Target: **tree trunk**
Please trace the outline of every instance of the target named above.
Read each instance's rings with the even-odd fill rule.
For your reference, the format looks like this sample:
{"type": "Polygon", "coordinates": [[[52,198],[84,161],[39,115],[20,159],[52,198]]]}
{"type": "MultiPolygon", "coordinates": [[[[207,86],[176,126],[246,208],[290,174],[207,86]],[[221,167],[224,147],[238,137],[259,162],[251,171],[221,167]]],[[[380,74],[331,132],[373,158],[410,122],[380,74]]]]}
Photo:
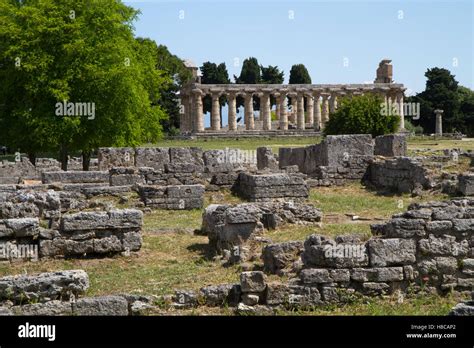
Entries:
{"type": "Polygon", "coordinates": [[[36,153],[32,152],[29,152],[28,155],[29,161],[34,165],[36,165],[36,153]]]}
{"type": "Polygon", "coordinates": [[[60,157],[61,167],[62,170],[67,171],[68,159],[68,151],[65,145],[61,145],[59,157],[60,157]]]}
{"type": "Polygon", "coordinates": [[[89,171],[90,166],[91,152],[92,151],[83,151],[82,154],[82,166],[84,171],[89,171]]]}

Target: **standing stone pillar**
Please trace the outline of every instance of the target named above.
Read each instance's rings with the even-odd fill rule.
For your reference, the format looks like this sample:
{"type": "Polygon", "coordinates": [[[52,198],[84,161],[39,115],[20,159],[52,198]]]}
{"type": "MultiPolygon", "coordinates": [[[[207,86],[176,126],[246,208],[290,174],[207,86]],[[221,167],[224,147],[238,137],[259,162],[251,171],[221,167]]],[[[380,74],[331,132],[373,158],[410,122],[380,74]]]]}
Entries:
{"type": "Polygon", "coordinates": [[[288,116],[286,108],[287,98],[286,100],[286,95],[282,93],[280,96],[280,116],[279,120],[280,126],[280,130],[288,130],[288,116]]]}
{"type": "Polygon", "coordinates": [[[229,131],[233,131],[237,130],[236,117],[236,94],[234,93],[229,93],[227,97],[228,103],[228,125],[229,131]]]}
{"type": "Polygon", "coordinates": [[[321,126],[322,130],[325,126],[325,125],[329,119],[329,99],[328,101],[329,95],[327,94],[322,94],[322,105],[321,122],[321,126]]]}
{"type": "Polygon", "coordinates": [[[204,132],[204,124],[203,109],[202,94],[201,90],[194,90],[195,96],[195,100],[194,104],[195,108],[194,122],[195,126],[194,131],[197,132],[204,132]]]}
{"type": "Polygon", "coordinates": [[[263,130],[271,130],[271,119],[270,100],[270,96],[268,92],[264,92],[266,93],[263,93],[260,99],[260,104],[263,126],[262,124],[263,130]]]}
{"type": "Polygon", "coordinates": [[[221,129],[220,118],[220,113],[219,94],[217,93],[212,93],[212,98],[211,119],[211,128],[213,131],[217,131],[221,129]]]}
{"type": "Polygon", "coordinates": [[[307,106],[307,123],[309,123],[311,128],[315,127],[314,126],[314,103],[313,98],[311,94],[310,94],[306,96],[307,106]]]}
{"type": "Polygon", "coordinates": [[[436,117],[435,132],[436,135],[442,136],[443,132],[442,125],[442,115],[444,112],[443,110],[437,109],[433,111],[435,112],[436,117]]]}
{"type": "Polygon", "coordinates": [[[281,119],[280,118],[280,97],[278,94],[276,97],[276,112],[275,110],[277,120],[281,119]]]}
{"type": "Polygon", "coordinates": [[[297,129],[302,130],[306,129],[305,128],[305,123],[304,104],[304,94],[302,93],[298,93],[297,96],[297,129]]]}
{"type": "Polygon", "coordinates": [[[296,122],[297,108],[297,97],[296,99],[297,94],[295,93],[293,93],[289,95],[291,98],[291,113],[290,122],[294,124],[296,122]]]}
{"type": "Polygon", "coordinates": [[[191,132],[194,128],[194,114],[193,99],[191,95],[190,94],[187,98],[187,102],[185,106],[187,128],[187,130],[191,132]]]}
{"type": "Polygon", "coordinates": [[[337,96],[334,92],[333,94],[332,92],[330,100],[330,106],[329,104],[330,109],[330,113],[334,113],[336,111],[337,105],[337,96]]]}
{"type": "Polygon", "coordinates": [[[402,92],[397,94],[396,99],[398,106],[399,113],[400,119],[400,123],[399,130],[402,131],[405,129],[404,124],[404,101],[403,94],[402,92]]]}
{"type": "Polygon", "coordinates": [[[187,119],[188,109],[188,97],[185,95],[181,95],[180,100],[180,123],[179,127],[181,133],[185,133],[189,131],[187,119]]]}
{"type": "Polygon", "coordinates": [[[316,130],[320,130],[321,128],[321,106],[320,93],[318,92],[314,94],[314,129],[316,130]]]}
{"type": "Polygon", "coordinates": [[[253,130],[254,128],[254,120],[253,99],[253,93],[250,93],[245,95],[245,112],[245,119],[246,129],[249,130],[253,130]]]}

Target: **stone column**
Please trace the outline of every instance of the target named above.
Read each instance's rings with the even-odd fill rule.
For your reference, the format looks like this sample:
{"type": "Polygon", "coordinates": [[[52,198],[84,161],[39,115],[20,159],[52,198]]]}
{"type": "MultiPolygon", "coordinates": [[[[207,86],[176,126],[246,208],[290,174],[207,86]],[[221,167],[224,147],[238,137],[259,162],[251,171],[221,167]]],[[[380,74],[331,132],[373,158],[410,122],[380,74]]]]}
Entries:
{"type": "Polygon", "coordinates": [[[314,129],[316,130],[320,130],[321,128],[321,106],[320,93],[318,92],[314,94],[314,129]]]}
{"type": "Polygon", "coordinates": [[[442,136],[443,132],[442,125],[442,116],[444,112],[443,110],[437,109],[433,111],[434,112],[436,116],[435,133],[437,135],[442,136]]]}
{"type": "Polygon", "coordinates": [[[195,126],[194,131],[197,132],[204,132],[204,124],[203,109],[202,94],[201,90],[196,90],[192,92],[194,92],[195,101],[194,103],[195,111],[194,120],[195,118],[194,124],[195,126]]]}
{"type": "Polygon", "coordinates": [[[236,94],[234,93],[229,93],[227,97],[228,103],[228,125],[229,131],[234,131],[237,129],[236,118],[236,94]]]}
{"type": "Polygon", "coordinates": [[[305,128],[305,123],[304,104],[304,94],[302,93],[298,93],[297,96],[297,129],[302,130],[306,129],[305,128]]]}
{"type": "Polygon", "coordinates": [[[189,95],[187,99],[187,103],[185,106],[186,113],[187,127],[188,131],[192,131],[194,128],[194,124],[193,109],[194,111],[193,102],[193,98],[190,96],[189,95]]]}
{"type": "Polygon", "coordinates": [[[290,118],[290,122],[294,123],[296,122],[297,108],[297,95],[296,93],[292,93],[291,95],[290,93],[291,101],[291,109],[292,113],[290,118]]]}
{"type": "Polygon", "coordinates": [[[245,102],[245,111],[244,109],[245,117],[245,121],[246,129],[249,130],[253,130],[254,128],[254,120],[253,99],[253,93],[248,93],[250,94],[246,94],[244,98],[245,102]]]}
{"type": "Polygon", "coordinates": [[[310,94],[306,96],[307,106],[307,123],[309,123],[311,128],[315,127],[314,126],[314,103],[313,98],[311,94],[310,94]]]}
{"type": "Polygon", "coordinates": [[[270,96],[268,92],[264,92],[261,97],[260,100],[260,106],[262,118],[263,126],[262,124],[263,130],[271,130],[271,119],[270,100],[270,96]]]}
{"type": "Polygon", "coordinates": [[[213,131],[217,131],[221,129],[220,118],[220,113],[219,94],[217,93],[212,93],[212,98],[211,119],[211,128],[213,131]]]}
{"type": "Polygon", "coordinates": [[[321,129],[323,129],[324,128],[326,123],[329,119],[329,99],[328,101],[329,95],[325,93],[326,94],[322,94],[322,101],[321,120],[321,129]]]}
{"type": "Polygon", "coordinates": [[[180,125],[179,125],[181,133],[185,133],[189,131],[187,119],[188,109],[188,97],[185,95],[181,95],[180,98],[180,125]]]}
{"type": "Polygon", "coordinates": [[[276,95],[276,109],[275,111],[277,120],[281,119],[280,118],[280,96],[278,95],[276,95]]]}
{"type": "Polygon", "coordinates": [[[279,120],[280,126],[280,130],[288,130],[288,116],[286,108],[287,98],[286,100],[286,95],[282,93],[279,98],[280,100],[280,116],[279,120]]]}
{"type": "Polygon", "coordinates": [[[329,107],[330,107],[330,113],[334,113],[336,111],[337,105],[337,97],[336,93],[332,93],[331,95],[329,107]]]}
{"type": "Polygon", "coordinates": [[[398,93],[396,97],[396,99],[398,106],[400,119],[400,123],[399,130],[401,131],[405,130],[404,123],[404,102],[403,93],[398,93]]]}

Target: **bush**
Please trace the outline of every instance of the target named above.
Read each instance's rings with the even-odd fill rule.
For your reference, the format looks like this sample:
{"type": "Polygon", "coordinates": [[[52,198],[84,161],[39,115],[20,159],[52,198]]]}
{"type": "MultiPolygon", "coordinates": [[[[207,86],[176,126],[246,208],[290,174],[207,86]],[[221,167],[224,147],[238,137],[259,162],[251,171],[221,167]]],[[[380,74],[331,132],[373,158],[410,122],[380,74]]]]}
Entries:
{"type": "Polygon", "coordinates": [[[413,124],[409,119],[405,118],[405,129],[412,134],[419,135],[423,134],[424,131],[422,126],[418,125],[418,126],[413,125],[413,124]]]}
{"type": "Polygon", "coordinates": [[[330,115],[330,119],[326,124],[324,131],[324,135],[351,134],[370,134],[375,137],[375,136],[393,133],[397,132],[399,125],[399,116],[393,112],[389,115],[385,115],[382,111],[383,99],[377,95],[367,94],[368,95],[355,96],[351,98],[346,98],[342,99],[336,112],[330,115]]]}

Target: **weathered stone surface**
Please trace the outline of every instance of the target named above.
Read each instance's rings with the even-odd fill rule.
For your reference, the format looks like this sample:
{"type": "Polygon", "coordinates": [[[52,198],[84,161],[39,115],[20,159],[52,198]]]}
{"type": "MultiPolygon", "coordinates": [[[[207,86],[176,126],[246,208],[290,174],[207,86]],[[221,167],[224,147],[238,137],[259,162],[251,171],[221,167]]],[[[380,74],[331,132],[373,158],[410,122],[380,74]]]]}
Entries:
{"type": "Polygon", "coordinates": [[[29,316],[69,316],[73,315],[71,302],[67,301],[54,300],[42,303],[37,303],[14,306],[11,308],[12,314],[16,315],[29,316]]]}
{"type": "Polygon", "coordinates": [[[198,296],[196,292],[191,290],[183,290],[179,289],[181,290],[175,290],[175,293],[173,297],[174,302],[174,306],[178,308],[189,308],[196,307],[198,304],[198,296]]]}
{"type": "Polygon", "coordinates": [[[415,236],[423,236],[426,234],[425,229],[426,221],[422,219],[394,218],[385,224],[377,225],[371,225],[372,233],[376,234],[380,234],[386,238],[411,238],[415,236]]]}
{"type": "Polygon", "coordinates": [[[170,159],[169,148],[153,147],[148,147],[146,148],[137,148],[135,154],[135,163],[137,167],[149,167],[158,170],[164,171],[166,165],[170,163],[170,159]]]}
{"type": "Polygon", "coordinates": [[[474,173],[464,173],[464,174],[458,176],[459,184],[459,190],[463,196],[474,196],[474,173]]]}
{"type": "Polygon", "coordinates": [[[61,219],[61,229],[63,232],[76,231],[97,230],[122,229],[134,229],[141,228],[143,221],[143,214],[140,210],[132,209],[124,209],[122,210],[113,210],[106,212],[83,212],[65,215],[61,219]]]}
{"type": "Polygon", "coordinates": [[[149,207],[163,209],[182,210],[199,209],[203,207],[204,203],[204,195],[205,189],[203,185],[184,185],[162,186],[141,185],[139,188],[139,193],[142,201],[149,207]]]}
{"type": "Polygon", "coordinates": [[[239,173],[238,183],[235,188],[235,192],[241,197],[250,201],[266,201],[278,198],[283,199],[304,199],[308,197],[309,193],[308,188],[302,176],[298,174],[288,174],[284,173],[274,174],[266,174],[256,175],[245,173],[239,173]]]}
{"type": "Polygon", "coordinates": [[[290,267],[293,263],[299,259],[301,254],[304,249],[303,242],[301,241],[289,241],[291,242],[286,242],[268,245],[264,247],[262,253],[262,257],[264,264],[264,269],[265,271],[273,274],[277,274],[284,269],[290,267]]]}
{"type": "Polygon", "coordinates": [[[109,183],[109,175],[108,171],[68,171],[66,172],[62,171],[57,172],[42,172],[42,181],[44,184],[59,183],[109,183]]]}
{"type": "Polygon", "coordinates": [[[243,293],[242,296],[242,301],[245,305],[252,306],[256,305],[258,304],[260,300],[260,296],[257,294],[247,293],[243,293]]]}
{"type": "Polygon", "coordinates": [[[89,298],[82,298],[77,300],[73,305],[73,314],[80,316],[126,316],[129,314],[128,307],[128,302],[124,297],[120,296],[112,296],[105,296],[89,298]]]}
{"type": "Polygon", "coordinates": [[[40,231],[39,228],[39,218],[20,218],[18,219],[6,219],[0,220],[0,238],[4,238],[6,237],[11,238],[34,237],[38,236],[40,231]]]}
{"type": "Polygon", "coordinates": [[[392,191],[400,193],[408,193],[412,192],[416,189],[421,188],[428,189],[433,187],[433,182],[431,178],[431,174],[428,169],[424,167],[422,162],[419,158],[403,157],[397,157],[389,159],[379,159],[372,162],[370,166],[370,175],[368,178],[373,185],[378,189],[392,191]]]}
{"type": "Polygon", "coordinates": [[[355,268],[351,270],[351,280],[358,282],[385,282],[400,281],[404,279],[403,267],[380,267],[378,268],[355,268]]]}
{"type": "Polygon", "coordinates": [[[261,236],[264,229],[273,229],[283,224],[287,223],[314,224],[320,221],[322,215],[320,211],[311,205],[283,202],[260,202],[258,203],[245,203],[234,206],[224,205],[211,205],[207,207],[203,214],[203,222],[201,231],[208,236],[209,242],[213,249],[222,254],[224,250],[232,251],[234,247],[239,246],[251,241],[255,241],[257,237],[261,236]]]}
{"type": "Polygon", "coordinates": [[[368,246],[370,265],[376,267],[394,266],[411,264],[416,261],[416,242],[413,240],[394,238],[396,239],[372,239],[368,242],[368,246]]]}
{"type": "Polygon", "coordinates": [[[468,252],[468,245],[467,241],[463,242],[457,242],[456,237],[448,235],[444,235],[439,237],[435,237],[434,235],[430,234],[427,239],[422,239],[418,242],[418,246],[421,252],[427,255],[454,256],[465,256],[468,252]]]}
{"type": "Polygon", "coordinates": [[[272,282],[267,285],[266,299],[266,303],[271,306],[282,305],[289,307],[300,307],[311,306],[321,304],[321,295],[316,287],[312,287],[296,285],[290,285],[272,282]]]}
{"type": "Polygon", "coordinates": [[[333,240],[324,236],[316,235],[311,235],[306,240],[304,244],[305,249],[302,255],[302,259],[306,267],[313,267],[348,268],[366,266],[368,265],[368,257],[367,248],[365,243],[337,243],[333,240]]]}
{"type": "Polygon", "coordinates": [[[250,271],[248,272],[242,272],[240,276],[240,286],[243,293],[247,292],[251,292],[255,293],[262,292],[266,289],[266,277],[264,273],[260,271],[250,271]]]}
{"type": "Polygon", "coordinates": [[[222,285],[217,285],[207,286],[200,289],[199,293],[204,298],[204,303],[208,306],[222,306],[226,305],[233,306],[237,305],[239,301],[241,293],[239,284],[224,284],[222,285]]]}
{"type": "Polygon", "coordinates": [[[42,302],[52,300],[67,298],[72,294],[75,296],[82,295],[89,286],[89,279],[87,274],[82,270],[72,270],[70,271],[64,271],[47,273],[43,273],[36,275],[29,275],[9,276],[0,278],[0,299],[5,300],[10,300],[15,302],[36,301],[42,302]]]}
{"type": "Polygon", "coordinates": [[[389,135],[385,135],[377,136],[375,140],[374,154],[387,157],[407,156],[407,145],[406,136],[397,134],[393,134],[389,135]]]}
{"type": "Polygon", "coordinates": [[[328,283],[332,283],[333,281],[329,274],[329,270],[328,269],[324,269],[308,268],[310,269],[305,269],[300,272],[300,278],[304,285],[305,284],[313,284],[328,283]]]}
{"type": "Polygon", "coordinates": [[[276,160],[271,148],[269,147],[258,147],[257,150],[257,168],[260,170],[267,169],[273,171],[278,171],[279,167],[278,161],[276,160]]]}
{"type": "Polygon", "coordinates": [[[128,147],[122,148],[98,148],[98,164],[99,170],[106,171],[113,167],[130,167],[135,165],[135,149],[128,147]]]}

